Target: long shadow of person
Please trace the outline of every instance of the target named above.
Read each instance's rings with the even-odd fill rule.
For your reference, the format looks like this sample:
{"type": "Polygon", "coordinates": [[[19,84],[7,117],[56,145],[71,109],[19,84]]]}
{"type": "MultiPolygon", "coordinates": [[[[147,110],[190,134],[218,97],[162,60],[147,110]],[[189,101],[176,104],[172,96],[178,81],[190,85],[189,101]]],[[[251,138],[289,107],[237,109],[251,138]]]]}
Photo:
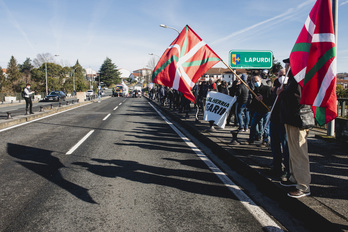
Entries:
{"type": "Polygon", "coordinates": [[[7,146],[7,151],[9,155],[19,160],[17,163],[39,175],[58,186],[67,191],[76,197],[86,202],[91,203],[96,203],[92,198],[88,192],[88,189],[82,187],[63,178],[59,170],[60,169],[65,167],[60,161],[57,157],[52,156],[52,151],[41,149],[20,145],[8,143],[7,146]]]}
{"type": "Polygon", "coordinates": [[[112,178],[116,178],[118,177],[145,184],[155,184],[178,189],[187,192],[195,193],[204,195],[221,197],[226,198],[236,199],[213,173],[178,169],[150,166],[133,161],[123,160],[114,160],[92,159],[90,160],[98,164],[94,164],[85,162],[74,162],[73,165],[78,165],[85,168],[92,173],[103,177],[112,178]]]}

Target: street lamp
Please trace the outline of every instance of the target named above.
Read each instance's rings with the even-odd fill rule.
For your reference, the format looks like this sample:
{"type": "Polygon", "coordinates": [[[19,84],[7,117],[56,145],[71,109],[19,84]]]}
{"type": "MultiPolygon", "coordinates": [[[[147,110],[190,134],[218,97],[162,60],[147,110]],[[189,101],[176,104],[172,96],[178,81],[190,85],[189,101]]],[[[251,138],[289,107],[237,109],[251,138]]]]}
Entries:
{"type": "Polygon", "coordinates": [[[160,27],[167,28],[174,30],[179,34],[181,33],[175,28],[171,27],[170,27],[164,24],[160,24],[160,27]]]}
{"type": "Polygon", "coordinates": [[[75,73],[77,68],[80,68],[78,67],[77,67],[73,69],[73,90],[75,95],[76,90],[75,85],[75,73]]]}
{"type": "MultiPolygon", "coordinates": [[[[48,88],[47,73],[47,62],[48,62],[46,58],[44,58],[45,60],[45,74],[46,88],[46,97],[48,94],[48,88]]],[[[60,55],[55,54],[57,55],[53,55],[57,57],[58,56],[60,55]]]]}

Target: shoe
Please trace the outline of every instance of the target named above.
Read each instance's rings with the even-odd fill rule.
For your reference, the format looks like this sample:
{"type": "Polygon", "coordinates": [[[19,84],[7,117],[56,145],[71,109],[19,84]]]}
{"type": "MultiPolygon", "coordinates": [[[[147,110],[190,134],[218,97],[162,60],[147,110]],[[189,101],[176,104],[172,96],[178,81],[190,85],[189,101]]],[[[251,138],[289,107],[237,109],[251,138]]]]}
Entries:
{"type": "Polygon", "coordinates": [[[281,185],[285,187],[292,187],[297,186],[297,184],[292,182],[288,180],[284,181],[281,181],[280,184],[281,185]]]}
{"type": "Polygon", "coordinates": [[[289,191],[287,195],[290,197],[295,198],[300,198],[306,196],[308,196],[312,193],[309,191],[305,191],[298,189],[295,190],[290,192],[289,191]]]}
{"type": "Polygon", "coordinates": [[[260,147],[267,147],[268,145],[268,143],[266,142],[262,142],[262,143],[257,146],[260,147]]]}
{"type": "Polygon", "coordinates": [[[35,114],[32,112],[30,112],[30,114],[35,114]]]}
{"type": "Polygon", "coordinates": [[[249,129],[245,129],[242,131],[247,132],[249,131],[249,129]]]}

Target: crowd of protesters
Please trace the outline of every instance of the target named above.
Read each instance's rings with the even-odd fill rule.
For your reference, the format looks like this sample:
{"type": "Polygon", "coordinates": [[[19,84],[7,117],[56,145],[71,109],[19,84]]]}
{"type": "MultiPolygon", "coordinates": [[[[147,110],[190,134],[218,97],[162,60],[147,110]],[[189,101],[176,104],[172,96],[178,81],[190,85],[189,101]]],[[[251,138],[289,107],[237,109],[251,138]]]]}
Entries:
{"type": "MultiPolygon", "coordinates": [[[[231,83],[221,80],[214,81],[211,79],[197,83],[192,90],[196,100],[194,107],[196,110],[196,120],[198,120],[198,112],[204,113],[206,98],[208,91],[215,91],[237,98],[228,115],[226,125],[238,127],[238,132],[243,133],[249,133],[249,139],[242,144],[247,145],[256,145],[262,147],[270,147],[272,151],[273,161],[271,167],[271,173],[281,179],[282,186],[296,186],[295,190],[287,194],[292,197],[300,197],[310,195],[309,188],[310,176],[309,171],[304,172],[303,169],[308,170],[308,153],[307,148],[303,148],[302,155],[292,159],[289,150],[298,153],[300,152],[298,147],[300,143],[306,143],[307,129],[303,129],[295,124],[282,119],[282,117],[289,118],[281,110],[281,106],[287,108],[287,114],[294,114],[293,118],[299,117],[299,100],[297,95],[298,85],[292,82],[294,87],[287,88],[283,95],[286,93],[295,99],[290,104],[284,103],[276,104],[271,114],[270,110],[287,85],[285,69],[282,69],[272,77],[273,81],[269,78],[267,69],[256,75],[250,75],[243,73],[231,83]],[[288,140],[287,135],[289,133],[301,135],[301,141],[291,141],[293,144],[288,145],[288,140]],[[302,159],[301,165],[296,159],[302,159]],[[256,144],[255,141],[261,141],[256,144]]],[[[191,108],[190,101],[186,99],[182,93],[176,90],[163,86],[156,86],[149,91],[149,96],[152,100],[156,100],[162,106],[166,105],[170,108],[179,112],[191,112],[191,108]]]]}

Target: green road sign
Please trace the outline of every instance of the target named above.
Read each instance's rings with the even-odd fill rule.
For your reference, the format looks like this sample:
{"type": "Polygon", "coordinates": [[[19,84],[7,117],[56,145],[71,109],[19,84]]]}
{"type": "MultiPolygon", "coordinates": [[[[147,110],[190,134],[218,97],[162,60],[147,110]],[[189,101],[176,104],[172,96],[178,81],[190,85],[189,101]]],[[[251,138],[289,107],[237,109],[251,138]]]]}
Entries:
{"type": "Polygon", "coordinates": [[[273,55],[272,51],[256,50],[231,50],[230,53],[230,62],[229,66],[234,69],[268,69],[272,68],[273,62],[273,55]]]}

